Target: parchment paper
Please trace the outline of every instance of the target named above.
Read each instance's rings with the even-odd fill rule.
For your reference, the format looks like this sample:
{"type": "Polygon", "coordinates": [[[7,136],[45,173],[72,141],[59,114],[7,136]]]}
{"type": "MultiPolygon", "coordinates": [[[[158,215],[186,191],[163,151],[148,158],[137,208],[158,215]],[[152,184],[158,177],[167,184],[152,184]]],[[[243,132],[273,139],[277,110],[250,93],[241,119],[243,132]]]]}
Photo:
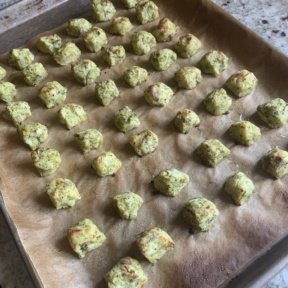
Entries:
{"type": "MultiPolygon", "coordinates": [[[[9,72],[8,79],[16,84],[18,90],[17,99],[29,101],[33,115],[28,121],[38,121],[49,127],[49,138],[44,146],[59,149],[62,159],[62,166],[53,176],[40,178],[31,162],[29,149],[24,146],[12,125],[1,118],[0,131],[0,162],[1,190],[7,210],[15,226],[27,254],[44,286],[48,288],[69,287],[77,288],[104,287],[103,275],[112,268],[121,257],[132,256],[140,260],[149,278],[148,287],[202,287],[216,287],[238,272],[258,255],[273,245],[288,232],[288,202],[287,177],[276,181],[272,179],[259,168],[258,161],[265,152],[275,146],[287,149],[287,127],[271,131],[254,114],[258,105],[276,97],[287,98],[288,59],[276,52],[251,32],[239,24],[208,1],[167,1],[158,1],[162,15],[168,16],[182,28],[181,34],[191,32],[199,37],[205,48],[191,60],[180,59],[166,72],[154,72],[148,62],[149,56],[137,57],[128,52],[126,62],[109,70],[97,54],[87,53],[80,40],[76,41],[83,52],[82,58],[92,58],[103,70],[100,80],[114,79],[120,88],[121,96],[107,107],[101,107],[93,95],[93,86],[83,87],[74,81],[69,67],[61,67],[54,63],[50,56],[43,56],[35,50],[35,38],[28,45],[49,71],[48,81],[57,80],[69,89],[67,103],[81,103],[89,114],[89,121],[69,131],[58,122],[57,115],[58,107],[51,110],[46,110],[36,95],[43,84],[35,88],[26,87],[21,74],[7,65],[7,55],[1,56],[1,62],[9,72]],[[228,115],[214,117],[206,113],[200,104],[203,98],[214,89],[220,87],[231,74],[242,68],[251,69],[259,79],[259,84],[255,93],[242,99],[234,99],[231,111],[228,115]],[[173,74],[182,66],[196,64],[204,53],[212,49],[221,49],[231,58],[231,65],[220,77],[214,78],[205,75],[202,82],[192,91],[177,90],[173,74]],[[82,260],[78,259],[71,249],[66,238],[67,229],[86,217],[91,218],[107,236],[105,244],[82,260]],[[192,235],[180,216],[182,208],[189,199],[201,196],[211,199],[220,210],[220,214],[211,232],[192,235]],[[154,265],[148,264],[133,245],[138,234],[154,225],[167,230],[176,243],[176,248],[154,265]],[[75,182],[83,198],[73,209],[58,211],[53,208],[45,192],[46,183],[56,177],[66,177],[75,182]],[[189,174],[191,181],[178,197],[171,199],[154,192],[150,181],[161,171],[173,166],[189,174]],[[254,180],[256,192],[247,203],[241,207],[234,206],[229,197],[223,193],[222,186],[226,179],[237,171],[244,171],[254,180]],[[205,167],[193,155],[193,151],[204,139],[220,138],[232,151],[232,155],[214,169],[205,167]],[[263,136],[250,148],[235,145],[224,135],[232,122],[248,118],[261,127],[263,136]],[[111,206],[111,198],[119,192],[134,191],[139,193],[145,202],[136,221],[121,221],[111,206]],[[160,144],[156,153],[139,159],[128,144],[128,135],[150,127],[159,137],[160,144]],[[158,81],[168,83],[176,92],[172,100],[165,108],[152,108],[146,104],[143,98],[143,89],[158,81]],[[91,168],[91,160],[104,151],[113,151],[124,163],[115,177],[98,178],[91,168]],[[94,127],[104,134],[104,145],[101,149],[83,156],[73,139],[73,134],[81,130],[94,127]],[[141,119],[141,127],[127,135],[117,132],[112,122],[113,113],[126,104],[132,107],[141,119]],[[172,121],[177,111],[184,108],[191,108],[200,114],[201,125],[186,135],[178,134],[173,127],[172,121]],[[123,71],[134,64],[148,68],[150,72],[149,81],[140,87],[133,89],[127,87],[122,78],[123,71]]],[[[129,52],[129,37],[109,36],[109,44],[124,43],[129,52]]],[[[156,22],[145,26],[135,25],[135,30],[150,30],[156,22]]],[[[120,10],[118,14],[128,14],[135,23],[134,11],[120,10]]],[[[62,26],[58,31],[64,38],[68,39],[62,26]]],[[[173,46],[171,42],[160,45],[156,48],[173,46]]],[[[5,106],[1,103],[1,112],[5,106]]]]}

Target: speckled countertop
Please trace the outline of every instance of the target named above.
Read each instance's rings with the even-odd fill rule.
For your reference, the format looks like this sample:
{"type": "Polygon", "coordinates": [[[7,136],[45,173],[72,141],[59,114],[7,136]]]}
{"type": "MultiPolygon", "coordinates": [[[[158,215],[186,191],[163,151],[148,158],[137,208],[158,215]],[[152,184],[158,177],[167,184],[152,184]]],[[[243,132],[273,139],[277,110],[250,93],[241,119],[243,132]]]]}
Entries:
{"type": "MultiPolygon", "coordinates": [[[[269,42],[283,53],[288,56],[288,0],[213,0],[214,2],[222,7],[269,42]]],[[[34,287],[27,272],[7,227],[1,214],[0,215],[0,288],[30,288],[34,287]]],[[[268,283],[263,286],[266,288],[283,288],[288,287],[288,268],[285,268],[272,279],[268,283]]],[[[15,2],[15,0],[0,0],[0,8],[15,2]]]]}
{"type": "Polygon", "coordinates": [[[268,42],[277,48],[283,53],[288,56],[288,0],[212,0],[251,29],[253,30],[261,36],[268,42]]]}

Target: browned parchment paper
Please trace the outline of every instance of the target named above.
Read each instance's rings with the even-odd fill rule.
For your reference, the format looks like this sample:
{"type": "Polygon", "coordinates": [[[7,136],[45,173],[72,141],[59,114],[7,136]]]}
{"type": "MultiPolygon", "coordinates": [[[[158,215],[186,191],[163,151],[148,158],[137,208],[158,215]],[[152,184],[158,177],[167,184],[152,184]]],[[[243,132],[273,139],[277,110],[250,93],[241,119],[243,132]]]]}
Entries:
{"type": "MultiPolygon", "coordinates": [[[[59,67],[47,56],[43,56],[34,49],[35,39],[28,44],[50,73],[47,81],[58,80],[69,89],[68,103],[81,103],[89,113],[89,121],[69,132],[57,120],[57,108],[50,110],[45,109],[37,97],[41,85],[35,89],[25,86],[20,73],[8,67],[6,54],[1,58],[1,62],[9,71],[8,79],[17,84],[18,92],[17,99],[29,101],[34,115],[28,121],[38,121],[47,125],[49,129],[49,139],[44,146],[58,149],[61,153],[63,163],[57,173],[50,177],[40,178],[31,163],[30,152],[21,142],[14,127],[1,119],[0,130],[0,164],[1,190],[7,210],[18,232],[22,244],[44,287],[50,288],[67,287],[71,288],[106,287],[102,277],[120,258],[129,255],[140,260],[149,278],[148,287],[160,288],[197,287],[216,287],[237,273],[258,255],[269,248],[287,233],[288,209],[287,177],[276,181],[261,171],[257,162],[264,153],[276,145],[287,150],[287,127],[271,131],[254,115],[257,105],[275,97],[287,98],[288,60],[206,0],[184,1],[165,0],[157,1],[162,12],[182,27],[181,34],[192,32],[204,42],[204,49],[191,60],[180,59],[168,72],[154,72],[148,62],[148,56],[137,57],[130,54],[123,64],[108,70],[97,54],[87,53],[80,40],[76,41],[83,52],[83,58],[92,58],[103,69],[101,79],[114,79],[121,90],[121,96],[108,107],[100,107],[93,95],[93,86],[83,87],[74,82],[69,67],[59,67]],[[231,74],[242,68],[250,69],[258,76],[259,83],[256,93],[242,99],[234,99],[232,110],[228,115],[215,117],[207,114],[201,107],[201,102],[208,92],[222,85],[231,74]],[[159,149],[153,154],[140,159],[134,154],[127,141],[128,135],[117,132],[111,121],[113,113],[124,105],[130,105],[140,117],[142,125],[138,130],[149,128],[156,132],[160,140],[159,149]],[[218,78],[206,76],[198,87],[191,91],[178,90],[173,79],[174,72],[182,65],[195,65],[203,54],[212,49],[222,49],[231,59],[232,65],[218,78]],[[220,211],[220,215],[211,232],[191,235],[179,216],[186,201],[196,196],[203,196],[215,202],[220,211]],[[85,259],[79,260],[71,250],[66,239],[67,228],[86,217],[91,218],[107,236],[107,241],[102,247],[89,254],[85,259]],[[133,245],[138,233],[157,225],[167,230],[176,242],[176,248],[164,257],[155,265],[148,264],[139,254],[133,245]],[[55,177],[67,177],[76,183],[83,199],[71,210],[55,211],[45,193],[45,184],[55,177]],[[180,169],[189,174],[191,181],[178,197],[170,199],[153,192],[151,181],[160,171],[172,167],[180,169]],[[245,171],[257,185],[255,195],[242,207],[236,207],[222,191],[223,184],[227,178],[238,170],[245,171]],[[232,149],[232,155],[214,169],[205,167],[192,155],[195,148],[204,140],[210,138],[218,138],[232,149]],[[236,146],[224,135],[231,123],[240,119],[251,119],[262,128],[263,137],[251,147],[236,146]],[[121,221],[111,207],[111,197],[123,191],[137,191],[145,201],[136,221],[121,221]],[[143,89],[157,81],[162,81],[172,86],[176,96],[166,108],[150,108],[143,99],[143,89]],[[123,167],[115,177],[98,178],[90,167],[92,159],[107,149],[112,151],[123,161],[123,167]],[[84,156],[75,144],[73,138],[75,132],[92,127],[99,129],[104,135],[105,142],[103,148],[84,156]],[[187,135],[178,134],[170,123],[178,110],[187,107],[199,112],[202,124],[187,135]],[[150,72],[149,81],[139,88],[131,89],[122,80],[123,70],[135,64],[148,68],[150,72]]],[[[129,52],[129,37],[109,36],[110,44],[125,43],[129,52]]],[[[157,22],[144,26],[135,26],[134,31],[142,29],[150,30],[157,22]]],[[[135,23],[134,11],[119,10],[119,14],[129,14],[135,23]]],[[[58,32],[67,39],[63,26],[58,32]]],[[[156,46],[170,47],[173,42],[156,46]]]]}

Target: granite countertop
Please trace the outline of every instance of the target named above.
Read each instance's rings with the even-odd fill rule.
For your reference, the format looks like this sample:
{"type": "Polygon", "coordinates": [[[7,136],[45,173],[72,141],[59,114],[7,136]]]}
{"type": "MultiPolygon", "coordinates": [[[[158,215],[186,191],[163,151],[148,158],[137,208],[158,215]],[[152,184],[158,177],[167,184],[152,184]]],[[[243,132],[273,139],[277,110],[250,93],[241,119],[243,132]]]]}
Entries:
{"type": "Polygon", "coordinates": [[[216,0],[211,0],[220,6],[251,29],[253,30],[268,42],[288,57],[288,0],[216,0]]]}
{"type": "MultiPolygon", "coordinates": [[[[283,0],[212,0],[219,5],[257,33],[267,41],[273,45],[284,54],[288,56],[288,0],[283,0]]],[[[19,253],[0,212],[0,288],[30,288],[34,287],[19,253]]],[[[281,288],[288,287],[288,268],[286,267],[279,272],[266,284],[262,287],[269,288],[281,288]]],[[[19,2],[19,0],[0,0],[0,8],[8,6],[12,3],[19,2]]]]}

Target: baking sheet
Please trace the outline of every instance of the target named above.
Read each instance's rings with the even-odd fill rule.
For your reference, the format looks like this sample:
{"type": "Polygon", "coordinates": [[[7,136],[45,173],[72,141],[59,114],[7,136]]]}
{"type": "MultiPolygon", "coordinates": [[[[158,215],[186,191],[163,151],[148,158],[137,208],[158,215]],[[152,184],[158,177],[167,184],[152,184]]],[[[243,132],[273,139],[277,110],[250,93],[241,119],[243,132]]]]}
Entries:
{"type": "MultiPolygon", "coordinates": [[[[61,68],[48,58],[34,51],[38,58],[50,72],[47,81],[57,79],[69,88],[68,102],[81,103],[89,113],[89,122],[68,132],[57,120],[57,109],[45,110],[37,98],[38,88],[26,87],[19,73],[12,70],[8,78],[18,86],[18,99],[25,99],[32,105],[33,115],[31,119],[48,125],[50,136],[45,146],[57,148],[61,152],[63,163],[57,174],[44,179],[39,177],[31,163],[29,150],[25,148],[19,139],[15,129],[8,123],[1,119],[0,161],[1,189],[5,205],[14,224],[24,248],[44,287],[105,287],[102,276],[122,257],[130,255],[140,260],[149,277],[148,287],[214,287],[230,279],[258,255],[269,248],[287,233],[287,192],[285,179],[274,181],[261,171],[257,162],[266,151],[277,145],[287,149],[287,127],[274,131],[267,129],[254,115],[257,105],[275,97],[286,98],[288,65],[287,59],[229,17],[208,1],[169,1],[158,2],[162,12],[180,25],[184,34],[189,31],[198,36],[204,44],[204,50],[191,60],[180,59],[168,72],[160,73],[152,71],[146,56],[138,58],[130,54],[125,63],[108,71],[97,55],[84,53],[83,57],[91,58],[104,69],[101,79],[114,78],[120,88],[121,96],[108,107],[100,107],[93,97],[93,87],[83,87],[74,83],[69,67],[61,68]],[[200,103],[207,93],[223,84],[228,76],[241,68],[251,69],[260,79],[256,94],[233,102],[233,110],[229,115],[218,117],[209,116],[201,107],[200,103]],[[150,128],[157,133],[160,139],[160,148],[153,154],[141,159],[134,155],[127,142],[127,136],[116,131],[111,121],[114,111],[127,104],[134,108],[143,123],[139,129],[150,128]],[[193,91],[178,91],[172,77],[179,67],[196,63],[205,52],[212,49],[222,49],[232,60],[232,66],[217,79],[205,75],[203,82],[193,91]],[[104,133],[105,144],[102,150],[112,150],[123,162],[123,167],[115,177],[100,179],[90,169],[91,160],[102,151],[96,151],[84,157],[73,142],[73,133],[89,127],[95,127],[104,133]],[[73,255],[66,239],[66,232],[69,227],[85,217],[93,219],[109,238],[103,246],[80,261],[73,255]],[[215,202],[220,211],[217,223],[209,233],[191,235],[179,216],[183,206],[188,199],[202,195],[215,202]],[[166,229],[176,242],[176,248],[154,266],[147,263],[138,253],[134,246],[135,237],[141,232],[155,225],[166,229]],[[54,211],[44,191],[45,183],[57,176],[69,178],[76,183],[83,198],[72,210],[54,211]],[[190,174],[191,182],[176,199],[169,199],[153,192],[150,180],[162,170],[173,166],[190,174]],[[252,177],[256,185],[256,193],[244,207],[235,207],[222,191],[224,180],[239,169],[252,177]],[[206,138],[219,138],[231,148],[233,154],[215,169],[205,167],[191,154],[198,145],[206,138]],[[145,201],[137,220],[129,223],[119,220],[110,205],[112,196],[127,190],[138,191],[145,201]],[[226,138],[225,133],[230,124],[240,119],[251,119],[262,128],[263,138],[250,148],[236,146],[226,138]],[[142,97],[144,87],[159,80],[164,81],[173,87],[176,93],[170,104],[162,109],[148,107],[142,97]],[[200,114],[202,122],[199,128],[186,135],[180,135],[174,131],[171,121],[178,110],[186,107],[191,108],[200,114]],[[135,63],[149,69],[151,73],[148,82],[140,88],[128,89],[122,81],[122,71],[135,63]]],[[[128,43],[128,37],[121,38],[112,36],[109,43],[128,43]]],[[[120,11],[120,14],[129,14],[134,20],[134,11],[120,11]]],[[[144,26],[149,30],[157,23],[144,26]]],[[[33,39],[28,45],[35,45],[33,39]]],[[[83,44],[78,44],[84,52],[83,44]]],[[[169,43],[157,47],[173,45],[169,43]]],[[[7,61],[4,55],[1,62],[7,61]]],[[[144,28],[137,25],[137,30],[144,28]]]]}

